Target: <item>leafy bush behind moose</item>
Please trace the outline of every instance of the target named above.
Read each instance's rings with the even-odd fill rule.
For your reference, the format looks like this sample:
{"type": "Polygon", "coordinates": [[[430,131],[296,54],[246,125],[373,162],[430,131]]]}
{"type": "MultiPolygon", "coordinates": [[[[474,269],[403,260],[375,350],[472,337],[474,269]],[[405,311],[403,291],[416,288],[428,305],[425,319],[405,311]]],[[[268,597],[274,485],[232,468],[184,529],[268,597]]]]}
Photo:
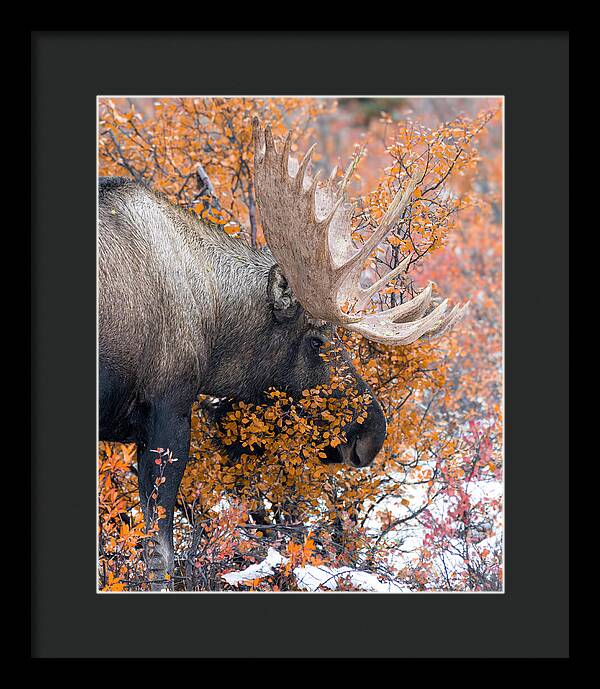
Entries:
{"type": "MultiPolygon", "coordinates": [[[[214,424],[210,400],[199,400],[194,411],[191,456],[182,484],[175,528],[175,550],[179,563],[176,588],[191,590],[292,590],[314,588],[401,590],[498,590],[502,587],[501,500],[501,326],[502,248],[500,212],[502,186],[501,111],[499,102],[462,101],[463,115],[439,111],[453,107],[452,101],[400,100],[398,109],[369,120],[365,131],[359,101],[304,99],[174,99],[100,100],[99,173],[137,177],[217,226],[257,246],[264,243],[254,203],[251,120],[255,113],[281,137],[293,126],[301,133],[299,147],[319,139],[315,165],[352,174],[351,195],[355,204],[353,239],[360,245],[371,234],[409,170],[421,180],[403,218],[367,268],[372,280],[411,255],[409,269],[383,290],[376,308],[387,308],[420,291],[430,276],[448,295],[471,299],[472,307],[465,323],[438,341],[396,348],[377,344],[340,329],[337,336],[350,352],[354,365],[375,392],[388,418],[388,438],[373,467],[359,471],[319,462],[327,446],[343,442],[343,425],[364,413],[365,402],[338,367],[329,385],[307,392],[295,402],[281,391],[270,390],[270,405],[231,404],[214,424]]],[[[140,545],[147,536],[138,504],[134,446],[99,444],[99,577],[102,590],[146,590],[140,545]]],[[[157,463],[177,460],[157,449],[157,463]]]]}

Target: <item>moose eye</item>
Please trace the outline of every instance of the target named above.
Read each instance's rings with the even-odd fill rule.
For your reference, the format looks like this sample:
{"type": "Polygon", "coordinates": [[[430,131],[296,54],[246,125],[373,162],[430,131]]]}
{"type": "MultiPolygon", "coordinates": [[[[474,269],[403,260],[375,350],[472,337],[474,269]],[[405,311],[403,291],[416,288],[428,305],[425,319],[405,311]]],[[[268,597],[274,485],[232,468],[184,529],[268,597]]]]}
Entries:
{"type": "Polygon", "coordinates": [[[309,343],[311,347],[314,351],[319,351],[320,349],[324,344],[324,340],[318,337],[311,337],[309,341],[309,343]]]}

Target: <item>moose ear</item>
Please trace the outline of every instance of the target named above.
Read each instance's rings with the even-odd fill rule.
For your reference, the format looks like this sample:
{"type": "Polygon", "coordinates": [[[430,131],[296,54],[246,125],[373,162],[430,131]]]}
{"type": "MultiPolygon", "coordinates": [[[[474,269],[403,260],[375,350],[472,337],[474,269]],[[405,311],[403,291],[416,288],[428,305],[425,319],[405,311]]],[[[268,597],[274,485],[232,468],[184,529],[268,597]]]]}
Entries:
{"type": "Polygon", "coordinates": [[[279,323],[295,316],[299,308],[299,304],[293,294],[289,285],[278,264],[274,264],[269,271],[267,290],[268,301],[272,305],[274,317],[279,323]]]}

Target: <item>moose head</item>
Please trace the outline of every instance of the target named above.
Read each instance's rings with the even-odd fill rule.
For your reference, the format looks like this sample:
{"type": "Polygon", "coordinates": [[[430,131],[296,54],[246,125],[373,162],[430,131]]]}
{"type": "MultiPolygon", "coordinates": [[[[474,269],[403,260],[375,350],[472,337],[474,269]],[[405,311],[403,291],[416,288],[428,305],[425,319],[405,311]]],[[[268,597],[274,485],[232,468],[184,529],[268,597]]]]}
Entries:
{"type": "MultiPolygon", "coordinates": [[[[350,176],[348,172],[338,182],[335,168],[325,183],[319,183],[319,173],[311,177],[309,170],[314,144],[300,162],[290,155],[293,133],[289,131],[281,152],[277,148],[270,127],[263,128],[258,119],[253,119],[255,158],[254,180],[257,204],[267,245],[276,262],[270,269],[267,282],[267,295],[274,321],[268,339],[283,356],[276,366],[277,378],[284,372],[283,386],[293,394],[328,381],[330,369],[319,353],[327,345],[338,327],[356,332],[372,341],[393,346],[411,344],[417,340],[439,336],[454,326],[465,314],[468,304],[449,308],[447,299],[432,308],[432,283],[414,298],[387,310],[373,313],[372,297],[407,268],[411,258],[410,254],[383,277],[367,288],[360,287],[360,279],[365,262],[390,233],[402,215],[416,186],[416,178],[410,178],[405,188],[397,193],[378,227],[359,250],[351,240],[351,205],[346,203],[345,192],[350,176]],[[290,342],[293,354],[288,356],[290,342]]],[[[365,424],[352,423],[345,430],[348,443],[327,451],[327,462],[341,461],[356,466],[370,465],[385,441],[386,425],[384,414],[372,391],[353,368],[346,351],[338,349],[338,361],[351,372],[357,390],[372,397],[365,424]]]]}

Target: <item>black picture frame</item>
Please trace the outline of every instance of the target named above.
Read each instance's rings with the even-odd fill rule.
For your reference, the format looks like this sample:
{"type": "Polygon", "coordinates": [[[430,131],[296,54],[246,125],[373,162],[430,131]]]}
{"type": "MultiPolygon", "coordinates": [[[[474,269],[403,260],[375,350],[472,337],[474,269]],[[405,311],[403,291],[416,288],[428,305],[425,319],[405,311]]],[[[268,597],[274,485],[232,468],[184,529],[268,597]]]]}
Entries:
{"type": "Polygon", "coordinates": [[[31,317],[32,385],[31,408],[31,622],[28,653],[34,658],[565,658],[569,657],[569,184],[570,32],[459,32],[139,31],[36,31],[31,32],[31,317]],[[96,331],[95,290],[96,96],[102,94],[157,95],[184,94],[229,95],[505,95],[506,193],[505,215],[506,497],[506,592],[502,594],[306,594],[146,596],[133,593],[107,596],[96,594],[95,512],[96,470],[96,331]],[[539,337],[552,322],[552,339],[539,337]]]}

